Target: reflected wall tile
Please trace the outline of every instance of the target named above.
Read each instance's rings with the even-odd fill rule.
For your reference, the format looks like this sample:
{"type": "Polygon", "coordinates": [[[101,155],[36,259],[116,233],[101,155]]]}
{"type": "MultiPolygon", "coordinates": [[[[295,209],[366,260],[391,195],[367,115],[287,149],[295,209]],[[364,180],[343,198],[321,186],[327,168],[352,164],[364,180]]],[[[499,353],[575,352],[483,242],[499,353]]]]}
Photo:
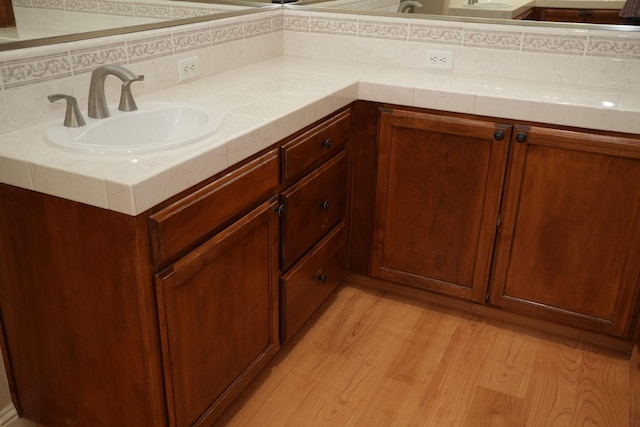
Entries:
{"type": "Polygon", "coordinates": [[[172,16],[171,5],[166,5],[151,3],[144,3],[136,2],[134,5],[134,15],[138,17],[142,17],[153,18],[161,20],[170,20],[172,16]]]}
{"type": "Polygon", "coordinates": [[[65,10],[70,11],[97,13],[98,11],[98,0],[65,0],[65,10]]]}
{"type": "Polygon", "coordinates": [[[133,16],[134,14],[134,7],[132,2],[104,1],[98,1],[98,9],[100,14],[110,15],[133,16]]]}

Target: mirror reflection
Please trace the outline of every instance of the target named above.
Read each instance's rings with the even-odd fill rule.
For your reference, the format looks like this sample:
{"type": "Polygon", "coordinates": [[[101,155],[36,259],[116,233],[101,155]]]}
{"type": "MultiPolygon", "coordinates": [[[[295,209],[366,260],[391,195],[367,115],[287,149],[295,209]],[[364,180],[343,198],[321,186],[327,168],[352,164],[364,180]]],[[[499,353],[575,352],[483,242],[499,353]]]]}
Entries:
{"type": "Polygon", "coordinates": [[[625,0],[313,0],[302,3],[309,6],[347,11],[363,11],[389,13],[411,13],[464,18],[469,17],[508,20],[531,20],[541,22],[560,22],[586,24],[634,24],[638,22],[636,16],[640,16],[640,0],[627,0],[625,9],[629,12],[621,14],[621,10],[625,4],[625,0]]]}
{"type": "Polygon", "coordinates": [[[0,0],[0,43],[4,43],[54,37],[151,24],[166,23],[172,21],[203,17],[244,10],[268,4],[226,1],[189,2],[185,1],[157,0],[137,0],[131,1],[109,0],[0,0]],[[12,14],[16,23],[10,23],[12,14]],[[7,22],[2,23],[3,16],[7,22]]]}

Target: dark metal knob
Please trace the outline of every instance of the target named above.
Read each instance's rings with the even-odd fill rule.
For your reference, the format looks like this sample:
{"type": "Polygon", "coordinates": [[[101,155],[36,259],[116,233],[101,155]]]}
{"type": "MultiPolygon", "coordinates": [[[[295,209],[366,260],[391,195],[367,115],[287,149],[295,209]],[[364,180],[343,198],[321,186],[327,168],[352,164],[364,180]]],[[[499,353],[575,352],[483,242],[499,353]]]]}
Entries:
{"type": "Polygon", "coordinates": [[[324,274],[320,273],[317,277],[317,279],[320,283],[324,284],[326,283],[328,278],[327,278],[326,274],[324,274]]]}
{"type": "Polygon", "coordinates": [[[526,141],[527,139],[527,134],[523,132],[518,132],[516,136],[516,141],[522,143],[526,141]]]}
{"type": "Polygon", "coordinates": [[[503,140],[505,136],[504,131],[500,130],[496,130],[494,133],[494,139],[498,141],[499,141],[503,140]]]}
{"type": "Polygon", "coordinates": [[[331,148],[332,144],[332,142],[330,138],[327,138],[327,139],[321,142],[321,145],[328,150],[331,148]]]}
{"type": "Polygon", "coordinates": [[[328,211],[329,207],[329,201],[325,201],[320,205],[321,207],[324,211],[328,211]]]}
{"type": "Polygon", "coordinates": [[[283,203],[282,205],[278,206],[275,210],[280,218],[284,217],[285,211],[285,207],[283,203]]]}

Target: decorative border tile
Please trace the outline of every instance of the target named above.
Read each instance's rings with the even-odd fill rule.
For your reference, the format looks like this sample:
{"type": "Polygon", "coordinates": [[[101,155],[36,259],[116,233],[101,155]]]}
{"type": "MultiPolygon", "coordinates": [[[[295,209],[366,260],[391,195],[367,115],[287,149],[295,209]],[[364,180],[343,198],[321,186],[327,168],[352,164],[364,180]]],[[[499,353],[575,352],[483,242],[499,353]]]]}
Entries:
{"type": "Polygon", "coordinates": [[[68,52],[60,52],[62,53],[51,54],[23,60],[18,60],[2,62],[0,66],[0,74],[4,89],[26,85],[71,76],[71,65],[68,52]]]}
{"type": "Polygon", "coordinates": [[[99,1],[98,6],[98,10],[100,14],[112,15],[127,16],[133,16],[134,11],[134,7],[132,3],[118,2],[113,1],[105,2],[99,1]]]}
{"type": "Polygon", "coordinates": [[[549,34],[525,33],[522,42],[522,50],[532,52],[555,53],[566,55],[583,55],[585,51],[587,38],[582,36],[576,36],[549,34]]]}
{"type": "Polygon", "coordinates": [[[125,40],[129,62],[136,62],[152,58],[169,55],[173,53],[173,47],[171,35],[165,35],[150,38],[131,40],[125,40]]]}
{"type": "Polygon", "coordinates": [[[143,17],[159,19],[163,20],[167,20],[171,19],[172,15],[171,6],[167,5],[162,5],[150,3],[147,4],[143,3],[134,3],[134,13],[136,17],[143,17]]]}
{"type": "Polygon", "coordinates": [[[407,40],[408,36],[408,24],[393,23],[378,21],[358,21],[358,36],[363,37],[380,38],[398,40],[407,40]]]}
{"type": "Polygon", "coordinates": [[[286,31],[309,32],[311,25],[311,16],[284,16],[282,21],[283,29],[286,31]]]}
{"type": "Polygon", "coordinates": [[[468,46],[486,48],[491,48],[513,50],[519,50],[522,42],[522,35],[520,32],[502,31],[484,31],[476,29],[465,29],[463,35],[463,46],[468,46]]]}
{"type": "Polygon", "coordinates": [[[176,33],[173,36],[174,52],[180,52],[210,46],[212,45],[212,36],[210,28],[188,31],[176,33]]]}
{"type": "Polygon", "coordinates": [[[46,9],[64,10],[64,0],[31,0],[31,7],[35,8],[46,9]]]}
{"type": "Polygon", "coordinates": [[[79,12],[94,13],[98,13],[98,0],[65,0],[65,10],[68,11],[79,12]]]}
{"type": "Polygon", "coordinates": [[[205,16],[210,14],[210,11],[206,8],[191,7],[179,6],[171,5],[171,11],[172,9],[171,15],[173,19],[180,19],[196,17],[205,16]]]}
{"type": "Polygon", "coordinates": [[[92,71],[96,67],[107,64],[125,64],[127,61],[127,54],[124,43],[125,42],[97,47],[90,47],[83,49],[71,50],[71,63],[74,74],[78,74],[92,71]]]}
{"type": "Polygon", "coordinates": [[[623,57],[631,57],[640,60],[640,39],[636,38],[619,37],[615,38],[601,37],[590,37],[587,44],[587,55],[591,56],[610,57],[614,57],[618,58],[623,57]]]}
{"type": "Polygon", "coordinates": [[[342,35],[349,35],[356,36],[358,32],[358,27],[355,21],[346,19],[319,17],[311,16],[310,31],[314,33],[320,33],[342,35]]]}
{"type": "Polygon", "coordinates": [[[212,26],[212,44],[215,45],[221,44],[237,40],[242,40],[244,37],[244,27],[241,21],[236,23],[218,26],[212,26]]]}
{"type": "Polygon", "coordinates": [[[13,0],[13,3],[14,7],[31,7],[31,0],[13,0]]]}
{"type": "Polygon", "coordinates": [[[408,39],[411,41],[435,42],[444,44],[455,45],[461,45],[463,38],[463,29],[459,27],[453,27],[428,25],[409,23],[409,34],[408,39]]]}
{"type": "Polygon", "coordinates": [[[258,19],[244,22],[244,34],[245,38],[248,38],[268,34],[272,32],[272,22],[271,18],[261,18],[263,19],[258,19]]]}

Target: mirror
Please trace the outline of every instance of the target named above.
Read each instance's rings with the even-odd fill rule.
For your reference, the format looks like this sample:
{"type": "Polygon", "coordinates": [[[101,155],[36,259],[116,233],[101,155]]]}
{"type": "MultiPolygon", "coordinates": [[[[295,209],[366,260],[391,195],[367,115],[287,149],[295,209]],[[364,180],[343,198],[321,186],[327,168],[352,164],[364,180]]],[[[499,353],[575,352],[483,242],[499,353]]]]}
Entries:
{"type": "MultiPolygon", "coordinates": [[[[14,27],[0,28],[0,51],[133,32],[255,12],[266,7],[276,7],[267,0],[244,1],[226,0],[194,0],[190,1],[164,0],[133,0],[127,3],[116,0],[1,0],[0,5],[0,14],[12,3],[18,25],[14,27]]],[[[534,6],[550,6],[555,0],[471,0],[477,5],[466,5],[470,0],[416,0],[420,5],[409,6],[404,12],[412,12],[411,17],[452,20],[478,20],[504,24],[515,23],[522,24],[523,15],[534,6]]],[[[401,1],[407,5],[415,0],[301,0],[295,7],[316,8],[327,11],[392,15],[396,15],[401,1]]],[[[562,11],[559,16],[543,16],[543,21],[535,20],[535,25],[561,25],[557,21],[581,19],[594,21],[593,13],[588,13],[582,9],[577,9],[575,14],[567,17],[566,11],[562,11]]],[[[622,7],[624,0],[556,0],[564,7],[574,1],[581,5],[590,2],[609,11],[606,19],[611,19],[612,11],[622,7]]],[[[640,31],[640,26],[599,25],[608,30],[640,31]]],[[[572,26],[594,28],[594,23],[583,22],[572,26]]],[[[295,0],[275,0],[276,3],[288,3],[295,0]]]]}
{"type": "Polygon", "coordinates": [[[0,15],[7,15],[6,11],[12,7],[16,25],[0,28],[0,50],[4,50],[83,39],[163,27],[215,18],[254,12],[261,7],[272,7],[271,3],[259,0],[255,2],[228,0],[206,0],[184,1],[158,0],[135,0],[127,2],[115,0],[6,0],[0,3],[0,15]]]}
{"type": "MultiPolygon", "coordinates": [[[[626,0],[302,0],[294,6],[326,11],[349,13],[355,12],[378,15],[403,15],[407,17],[451,20],[458,21],[488,21],[493,23],[526,25],[526,22],[531,21],[537,26],[565,26],[569,25],[573,28],[600,28],[609,30],[640,31],[640,26],[618,24],[629,24],[640,25],[640,18],[636,18],[634,23],[620,17],[620,11],[626,0]]],[[[640,2],[640,0],[628,0],[631,1],[640,2]]]]}

